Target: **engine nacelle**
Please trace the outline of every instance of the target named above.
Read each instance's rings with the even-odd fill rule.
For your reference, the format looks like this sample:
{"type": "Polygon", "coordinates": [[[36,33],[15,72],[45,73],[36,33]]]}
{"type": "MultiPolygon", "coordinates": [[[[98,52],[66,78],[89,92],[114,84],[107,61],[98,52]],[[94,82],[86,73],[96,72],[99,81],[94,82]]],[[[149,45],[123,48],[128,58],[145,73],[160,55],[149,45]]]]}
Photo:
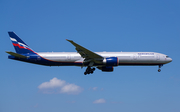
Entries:
{"type": "Polygon", "coordinates": [[[110,58],[106,58],[103,60],[103,64],[105,64],[107,66],[118,66],[119,62],[118,58],[116,57],[108,57],[110,58]]]}
{"type": "Polygon", "coordinates": [[[114,68],[112,67],[114,66],[105,66],[103,67],[96,67],[99,69],[103,71],[104,72],[112,72],[114,68]]]}

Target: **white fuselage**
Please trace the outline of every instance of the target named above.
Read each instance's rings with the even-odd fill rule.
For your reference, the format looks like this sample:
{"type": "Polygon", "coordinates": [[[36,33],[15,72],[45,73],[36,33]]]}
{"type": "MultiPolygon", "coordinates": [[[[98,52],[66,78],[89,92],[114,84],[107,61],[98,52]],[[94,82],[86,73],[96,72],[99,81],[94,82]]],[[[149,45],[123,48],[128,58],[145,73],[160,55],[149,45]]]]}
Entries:
{"type": "MultiPolygon", "coordinates": [[[[94,52],[96,53],[104,57],[104,58],[111,57],[118,57],[119,66],[120,65],[159,65],[168,63],[172,61],[172,59],[167,56],[167,55],[159,53],[153,52],[94,52]]],[[[79,63],[83,63],[84,58],[82,58],[80,54],[75,52],[42,52],[38,54],[45,59],[50,61],[61,62],[66,62],[79,63]]]]}

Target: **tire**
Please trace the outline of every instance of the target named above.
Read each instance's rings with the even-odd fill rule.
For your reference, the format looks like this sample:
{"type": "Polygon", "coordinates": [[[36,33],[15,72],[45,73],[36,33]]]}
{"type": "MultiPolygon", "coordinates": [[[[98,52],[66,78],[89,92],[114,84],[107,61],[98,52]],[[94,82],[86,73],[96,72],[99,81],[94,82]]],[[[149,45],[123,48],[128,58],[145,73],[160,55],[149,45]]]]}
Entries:
{"type": "Polygon", "coordinates": [[[161,72],[161,69],[158,69],[158,72],[161,72]]]}

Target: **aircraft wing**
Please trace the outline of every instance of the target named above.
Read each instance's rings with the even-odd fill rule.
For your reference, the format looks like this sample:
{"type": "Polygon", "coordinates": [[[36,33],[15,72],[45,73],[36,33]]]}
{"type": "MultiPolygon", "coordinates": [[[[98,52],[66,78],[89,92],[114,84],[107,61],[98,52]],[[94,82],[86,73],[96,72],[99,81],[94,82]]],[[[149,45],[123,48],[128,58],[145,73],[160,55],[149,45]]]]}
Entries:
{"type": "Polygon", "coordinates": [[[77,52],[81,55],[81,57],[85,58],[85,60],[90,60],[88,59],[92,60],[91,59],[95,61],[96,60],[104,59],[104,57],[102,57],[102,56],[95,53],[79,45],[71,40],[65,39],[68,41],[73,44],[76,48],[77,52]]]}

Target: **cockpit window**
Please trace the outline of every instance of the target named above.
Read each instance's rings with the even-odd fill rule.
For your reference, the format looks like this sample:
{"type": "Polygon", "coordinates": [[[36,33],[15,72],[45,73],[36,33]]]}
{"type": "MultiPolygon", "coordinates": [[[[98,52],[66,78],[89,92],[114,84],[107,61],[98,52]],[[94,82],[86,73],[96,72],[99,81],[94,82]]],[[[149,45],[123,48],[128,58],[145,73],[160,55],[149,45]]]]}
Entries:
{"type": "Polygon", "coordinates": [[[166,56],[166,58],[169,58],[169,56],[166,56]]]}

